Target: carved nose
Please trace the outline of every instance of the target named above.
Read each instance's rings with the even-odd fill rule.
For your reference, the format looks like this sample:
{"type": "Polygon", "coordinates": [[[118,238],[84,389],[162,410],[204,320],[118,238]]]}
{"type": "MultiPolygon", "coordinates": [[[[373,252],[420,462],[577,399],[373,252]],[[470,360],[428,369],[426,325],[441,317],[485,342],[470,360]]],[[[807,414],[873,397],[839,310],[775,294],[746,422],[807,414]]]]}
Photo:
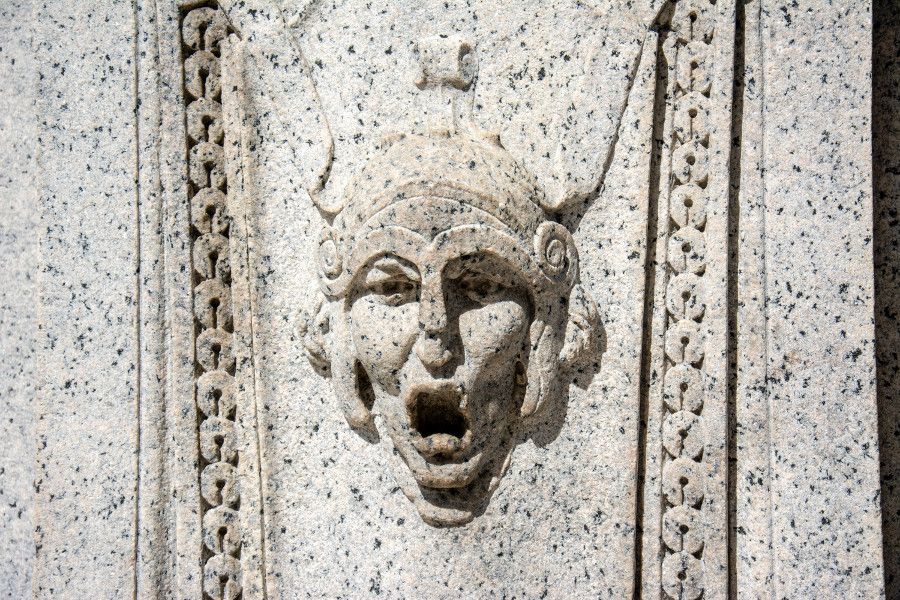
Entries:
{"type": "Polygon", "coordinates": [[[446,345],[443,335],[436,335],[423,332],[415,346],[415,350],[417,355],[425,367],[429,369],[435,369],[446,365],[452,357],[452,354],[446,345]]]}
{"type": "Polygon", "coordinates": [[[426,281],[422,287],[420,299],[419,314],[421,333],[415,345],[416,354],[426,367],[431,369],[438,368],[448,363],[452,356],[447,342],[448,321],[441,282],[437,277],[430,281],[426,281]]]}

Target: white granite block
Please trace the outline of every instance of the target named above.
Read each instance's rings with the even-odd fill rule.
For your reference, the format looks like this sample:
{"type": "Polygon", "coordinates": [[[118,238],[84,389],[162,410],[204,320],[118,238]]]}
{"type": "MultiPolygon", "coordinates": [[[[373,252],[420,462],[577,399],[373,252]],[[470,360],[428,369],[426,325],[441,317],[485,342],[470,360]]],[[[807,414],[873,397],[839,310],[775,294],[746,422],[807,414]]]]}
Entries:
{"type": "Polygon", "coordinates": [[[822,3],[814,10],[787,3],[762,3],[763,160],[767,333],[767,390],[771,443],[771,512],[773,555],[773,592],[776,597],[878,597],[883,594],[877,437],[872,254],[871,67],[871,11],[868,3],[822,3]]]}
{"type": "Polygon", "coordinates": [[[135,111],[134,7],[127,3],[109,1],[83,4],[48,2],[35,7],[36,29],[39,196],[39,221],[34,232],[39,242],[38,313],[35,407],[37,418],[34,454],[21,458],[35,460],[35,558],[32,589],[36,598],[67,597],[119,598],[133,594],[135,575],[139,355],[137,345],[138,324],[135,111]]]}
{"type": "Polygon", "coordinates": [[[0,533],[0,594],[5,598],[20,598],[30,594],[35,550],[33,539],[34,524],[35,428],[37,415],[34,410],[35,378],[35,342],[37,333],[35,284],[39,273],[36,230],[38,198],[35,182],[36,138],[36,117],[33,105],[36,75],[31,44],[32,2],[14,2],[0,8],[0,39],[4,40],[0,54],[0,78],[7,82],[0,104],[0,160],[4,166],[0,183],[0,254],[5,273],[0,292],[0,399],[0,533]]]}

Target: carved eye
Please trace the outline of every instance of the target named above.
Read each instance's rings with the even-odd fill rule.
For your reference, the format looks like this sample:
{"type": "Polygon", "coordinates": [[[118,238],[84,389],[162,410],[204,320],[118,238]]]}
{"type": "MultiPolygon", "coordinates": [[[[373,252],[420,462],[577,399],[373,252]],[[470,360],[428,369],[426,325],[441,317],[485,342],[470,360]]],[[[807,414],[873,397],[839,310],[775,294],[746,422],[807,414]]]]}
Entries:
{"type": "Polygon", "coordinates": [[[466,272],[459,278],[459,287],[467,298],[474,302],[484,304],[497,301],[508,295],[508,286],[502,282],[483,273],[471,272],[466,272]]]}
{"type": "Polygon", "coordinates": [[[389,306],[398,306],[418,300],[418,282],[402,277],[380,278],[374,281],[369,282],[367,286],[367,293],[372,296],[378,301],[389,306]]]}
{"type": "Polygon", "coordinates": [[[374,262],[366,271],[364,276],[361,290],[363,294],[382,304],[390,306],[398,306],[419,300],[419,276],[415,265],[401,258],[394,256],[386,256],[374,262]]]}

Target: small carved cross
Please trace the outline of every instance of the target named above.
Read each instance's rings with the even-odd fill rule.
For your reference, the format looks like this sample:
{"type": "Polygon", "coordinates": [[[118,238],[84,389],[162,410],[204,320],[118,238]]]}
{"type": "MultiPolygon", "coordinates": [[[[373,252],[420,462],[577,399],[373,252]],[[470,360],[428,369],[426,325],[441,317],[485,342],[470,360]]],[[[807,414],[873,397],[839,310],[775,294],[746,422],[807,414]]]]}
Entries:
{"type": "Polygon", "coordinates": [[[419,61],[419,71],[415,83],[421,89],[428,87],[452,87],[459,90],[466,91],[473,82],[476,67],[471,44],[457,36],[438,35],[424,38],[419,41],[416,47],[416,51],[419,61]]]}
{"type": "Polygon", "coordinates": [[[415,81],[416,86],[423,91],[421,114],[429,124],[428,128],[433,132],[457,131],[461,128],[471,128],[471,89],[475,79],[477,67],[472,44],[457,35],[438,35],[422,38],[416,45],[414,51],[418,58],[418,70],[415,81]]]}

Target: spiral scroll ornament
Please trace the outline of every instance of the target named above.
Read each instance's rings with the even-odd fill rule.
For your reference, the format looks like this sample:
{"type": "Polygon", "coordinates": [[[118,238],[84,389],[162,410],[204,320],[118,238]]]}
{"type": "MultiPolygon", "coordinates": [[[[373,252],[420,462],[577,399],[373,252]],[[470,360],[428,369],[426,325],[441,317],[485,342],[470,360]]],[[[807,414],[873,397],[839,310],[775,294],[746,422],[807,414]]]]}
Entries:
{"type": "Polygon", "coordinates": [[[576,276],[571,267],[577,263],[577,251],[571,234],[565,226],[552,221],[546,221],[539,226],[536,232],[534,240],[534,250],[541,270],[546,277],[555,280],[564,279],[570,281],[576,276]]]}

